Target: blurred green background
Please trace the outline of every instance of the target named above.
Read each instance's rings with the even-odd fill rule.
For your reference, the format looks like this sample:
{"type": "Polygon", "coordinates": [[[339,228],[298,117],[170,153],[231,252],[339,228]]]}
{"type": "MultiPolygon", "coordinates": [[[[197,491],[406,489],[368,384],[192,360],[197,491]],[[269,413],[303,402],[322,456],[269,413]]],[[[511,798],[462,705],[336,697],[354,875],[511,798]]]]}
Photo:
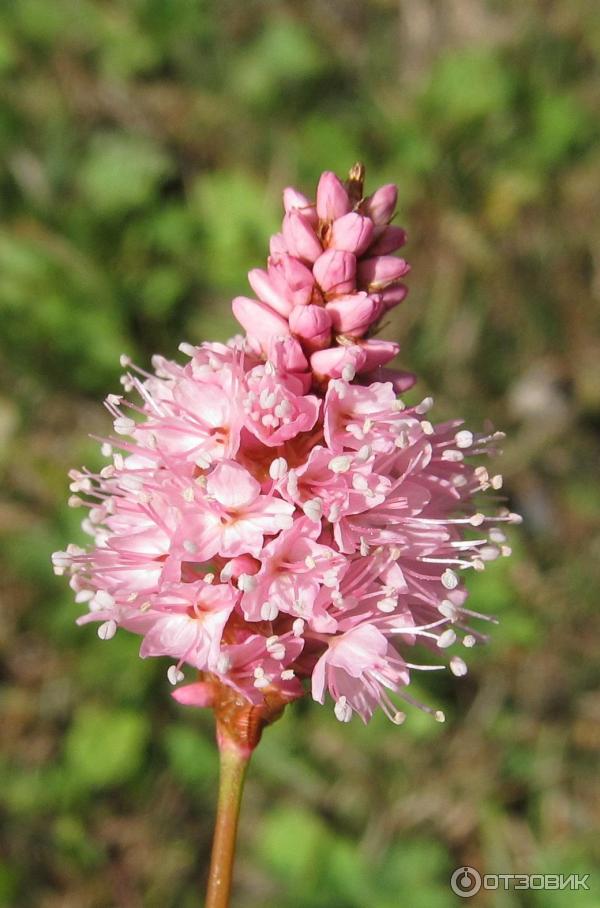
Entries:
{"type": "Polygon", "coordinates": [[[600,247],[600,6],[592,0],[372,0],[242,0],[4,0],[0,8],[0,454],[1,614],[0,905],[20,908],[191,908],[201,903],[215,801],[216,767],[210,715],[181,709],[170,700],[164,664],[137,659],[138,640],[121,632],[109,645],[73,623],[78,612],[65,582],[51,575],[48,553],[79,537],[80,513],[67,510],[67,468],[98,460],[88,434],[109,430],[101,399],[117,385],[121,351],[145,365],[154,351],[175,355],[180,340],[226,339],[234,330],[227,301],[247,289],[245,271],[265,260],[268,237],[280,218],[280,189],[290,183],[311,192],[321,169],[347,170],[357,158],[366,162],[370,189],[385,180],[400,184],[399,222],[409,228],[412,293],[385,333],[403,342],[402,364],[420,372],[419,395],[434,393],[440,415],[463,415],[478,426],[488,417],[508,432],[502,468],[511,506],[525,514],[525,527],[512,534],[515,556],[470,579],[474,605],[502,618],[489,646],[472,654],[468,678],[428,677],[415,683],[423,697],[449,714],[444,728],[413,710],[400,730],[378,716],[369,727],[338,725],[331,710],[302,702],[266,733],[249,775],[241,830],[235,906],[239,908],[440,908],[464,903],[448,889],[450,871],[463,863],[485,872],[591,872],[592,892],[482,893],[469,904],[501,908],[600,905],[600,693],[598,688],[600,555],[600,356],[598,251],[600,247]]]}

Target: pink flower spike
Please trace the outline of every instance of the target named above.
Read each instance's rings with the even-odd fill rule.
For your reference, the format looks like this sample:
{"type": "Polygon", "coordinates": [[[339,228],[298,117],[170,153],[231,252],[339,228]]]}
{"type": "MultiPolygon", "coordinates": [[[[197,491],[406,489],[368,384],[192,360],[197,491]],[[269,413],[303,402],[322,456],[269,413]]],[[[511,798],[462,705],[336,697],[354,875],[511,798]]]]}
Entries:
{"type": "Polygon", "coordinates": [[[258,742],[262,728],[311,687],[318,702],[330,693],[337,718],[345,723],[356,713],[366,722],[378,706],[398,725],[403,719],[392,698],[408,700],[442,721],[441,713],[416,702],[405,690],[413,670],[449,667],[455,675],[465,674],[465,662],[448,648],[484,641],[474,624],[483,616],[467,607],[469,569],[479,571],[511,551],[501,525],[519,520],[506,508],[484,510],[483,495],[489,489],[495,502],[503,480],[472,459],[494,452],[502,433],[473,431],[458,420],[430,421],[431,397],[411,406],[397,397],[416,382],[413,373],[388,368],[400,345],[374,336],[386,312],[405,298],[407,263],[391,254],[405,242],[404,230],[389,223],[398,197],[394,186],[385,186],[363,199],[364,168],[357,163],[345,184],[332,173],[322,174],[315,202],[292,188],[285,190],[283,232],[272,237],[268,266],[251,270],[249,280],[257,299],[237,296],[232,307],[244,330],[226,343],[181,344],[182,364],[156,355],[149,372],[122,358],[124,390],[134,401],[112,393],[106,401],[116,436],[102,443],[103,467],[70,471],[72,504],[85,512],[82,528],[92,541],[88,548],[72,545],[54,555],[55,572],[68,575],[77,602],[86,607],[77,624],[95,623],[106,648],[117,630],[140,635],[140,656],[166,658],[177,703],[214,707],[219,744],[248,757],[258,742]],[[417,643],[430,651],[422,666],[410,654],[417,643]],[[184,683],[185,665],[201,672],[196,683],[184,683]]]}
{"type": "Polygon", "coordinates": [[[301,339],[306,350],[310,352],[327,347],[331,340],[332,317],[323,307],[314,305],[296,306],[290,314],[289,323],[292,333],[301,339]]]}
{"type": "Polygon", "coordinates": [[[365,199],[361,206],[361,211],[372,219],[376,225],[387,224],[393,216],[396,208],[398,192],[396,186],[392,184],[386,184],[378,189],[370,196],[365,199]]]}
{"type": "Polygon", "coordinates": [[[271,341],[274,336],[282,336],[290,334],[288,322],[265,304],[249,298],[240,296],[235,298],[232,303],[233,312],[236,318],[249,334],[257,340],[266,351],[271,341]]]}
{"type": "Polygon", "coordinates": [[[332,248],[350,252],[358,256],[363,253],[370,243],[373,235],[374,225],[370,219],[355,212],[350,212],[333,222],[328,245],[332,248]]]}
{"type": "Polygon", "coordinates": [[[369,328],[377,322],[383,310],[383,305],[379,296],[362,291],[352,295],[339,297],[326,304],[326,310],[330,314],[334,329],[339,334],[347,334],[358,337],[362,336],[369,328]]]}
{"type": "Polygon", "coordinates": [[[322,253],[322,247],[309,218],[302,214],[297,209],[293,209],[290,213],[285,215],[283,223],[283,235],[288,252],[304,262],[313,263],[322,253]]]}
{"type": "Polygon", "coordinates": [[[317,195],[316,208],[319,218],[324,221],[332,221],[343,216],[351,210],[351,203],[347,190],[335,173],[331,172],[324,172],[321,176],[317,188],[317,195]]]}
{"type": "Polygon", "coordinates": [[[324,293],[341,294],[352,292],[355,288],[356,258],[352,253],[340,250],[328,249],[315,261],[313,270],[314,276],[324,293]]]}

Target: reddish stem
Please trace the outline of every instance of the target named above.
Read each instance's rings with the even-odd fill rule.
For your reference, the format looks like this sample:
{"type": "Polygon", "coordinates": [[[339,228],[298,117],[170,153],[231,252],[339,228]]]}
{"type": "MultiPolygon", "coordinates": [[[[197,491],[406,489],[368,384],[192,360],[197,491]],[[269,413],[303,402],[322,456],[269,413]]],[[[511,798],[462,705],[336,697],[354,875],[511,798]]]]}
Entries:
{"type": "Polygon", "coordinates": [[[238,822],[244,779],[251,753],[248,748],[241,748],[232,741],[221,741],[220,746],[220,769],[218,803],[205,908],[228,908],[230,899],[238,822]]]}

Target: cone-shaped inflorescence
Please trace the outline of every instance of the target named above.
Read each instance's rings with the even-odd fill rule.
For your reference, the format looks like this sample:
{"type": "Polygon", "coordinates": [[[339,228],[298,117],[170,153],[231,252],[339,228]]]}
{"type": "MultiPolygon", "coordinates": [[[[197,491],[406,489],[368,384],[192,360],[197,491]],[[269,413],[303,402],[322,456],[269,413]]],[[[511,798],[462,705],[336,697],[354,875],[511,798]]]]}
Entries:
{"type": "MultiPolygon", "coordinates": [[[[404,299],[407,263],[391,254],[404,243],[404,231],[390,223],[396,206],[396,187],[386,186],[363,198],[363,170],[357,165],[344,184],[331,172],[320,177],[315,203],[295,190],[285,190],[283,230],[272,239],[268,269],[249,273],[256,299],[237,297],[232,308],[248,334],[226,343],[183,344],[184,365],[155,356],[151,375],[123,360],[125,397],[110,395],[107,400],[115,433],[101,445],[108,464],[99,472],[72,471],[72,505],[88,509],[83,527],[93,540],[87,549],[74,545],[54,555],[55,570],[69,573],[76,600],[88,607],[79,623],[99,622],[98,635],[107,641],[120,627],[142,636],[140,655],[169,657],[168,678],[180,703],[216,707],[224,735],[241,729],[251,750],[264,724],[308,690],[321,704],[329,692],[338,720],[349,721],[355,712],[366,722],[378,706],[396,723],[403,721],[412,670],[449,667],[456,676],[467,672],[460,650],[485,639],[471,619],[485,617],[468,608],[464,575],[509,552],[501,525],[519,520],[505,508],[489,514],[477,504],[482,493],[501,488],[501,478],[470,458],[493,452],[499,433],[478,434],[463,428],[460,420],[430,422],[431,399],[407,408],[397,394],[412,383],[411,375],[385,370],[399,346],[372,336],[385,312],[404,299]]],[[[417,703],[441,721],[441,712],[417,703]]]]}

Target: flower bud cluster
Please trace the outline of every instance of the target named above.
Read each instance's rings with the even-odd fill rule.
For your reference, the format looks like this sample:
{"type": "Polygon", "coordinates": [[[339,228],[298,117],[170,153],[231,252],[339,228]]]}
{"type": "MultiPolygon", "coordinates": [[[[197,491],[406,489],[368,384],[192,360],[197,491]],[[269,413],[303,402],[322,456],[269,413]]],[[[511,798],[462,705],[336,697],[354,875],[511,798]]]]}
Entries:
{"type": "MultiPolygon", "coordinates": [[[[397,188],[391,184],[382,186],[369,196],[363,197],[363,167],[356,164],[345,184],[332,172],[324,172],[318,183],[315,202],[293,188],[286,189],[283,196],[285,212],[281,232],[272,237],[267,270],[253,269],[249,274],[249,281],[257,299],[240,296],[233,300],[233,312],[252,342],[267,355],[273,336],[294,338],[309,362],[311,371],[320,380],[358,374],[364,383],[384,376],[382,369],[399,351],[399,344],[371,337],[385,313],[403,301],[408,291],[403,281],[409,270],[409,264],[393,254],[406,242],[405,230],[392,224],[397,201],[397,188]]],[[[404,391],[414,383],[414,376],[404,372],[389,372],[384,377],[394,380],[397,391],[404,391]]]]}

